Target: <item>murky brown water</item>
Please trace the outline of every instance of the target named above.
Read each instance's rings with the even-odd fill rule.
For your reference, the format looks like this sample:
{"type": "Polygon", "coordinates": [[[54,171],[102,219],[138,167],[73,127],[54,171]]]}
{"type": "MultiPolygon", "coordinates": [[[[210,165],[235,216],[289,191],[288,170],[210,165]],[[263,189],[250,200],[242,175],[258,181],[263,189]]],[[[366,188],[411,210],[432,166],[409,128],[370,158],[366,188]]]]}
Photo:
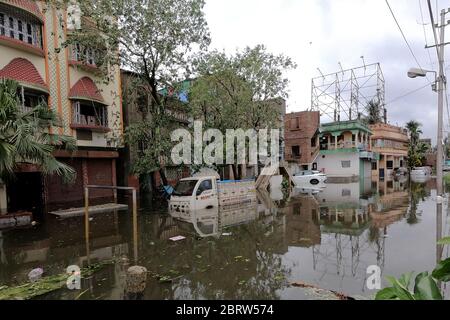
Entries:
{"type": "MultiPolygon", "coordinates": [[[[394,181],[386,182],[366,181],[362,183],[330,185],[321,193],[298,193],[288,201],[275,201],[267,194],[258,194],[259,206],[234,208],[212,214],[197,213],[192,223],[176,221],[169,216],[164,208],[141,208],[138,221],[137,252],[134,252],[132,216],[126,212],[94,215],[90,230],[89,257],[90,262],[114,259],[119,261],[82,282],[82,289],[78,291],[62,289],[41,297],[41,299],[122,299],[124,295],[125,273],[137,255],[137,264],[144,266],[151,272],[144,299],[312,299],[303,290],[289,286],[293,282],[301,282],[351,295],[371,297],[376,293],[366,288],[367,266],[379,265],[384,275],[400,276],[403,272],[432,270],[440,256],[448,257],[448,249],[436,245],[437,232],[448,234],[450,226],[450,214],[445,203],[441,219],[437,216],[432,182],[421,184],[394,181]],[[185,239],[174,243],[168,239],[181,234],[185,239]]],[[[60,220],[49,217],[42,224],[30,229],[2,231],[0,238],[0,285],[17,285],[28,281],[27,274],[33,268],[42,267],[47,275],[63,273],[68,265],[86,266],[88,258],[85,239],[83,217],[60,220]]]]}

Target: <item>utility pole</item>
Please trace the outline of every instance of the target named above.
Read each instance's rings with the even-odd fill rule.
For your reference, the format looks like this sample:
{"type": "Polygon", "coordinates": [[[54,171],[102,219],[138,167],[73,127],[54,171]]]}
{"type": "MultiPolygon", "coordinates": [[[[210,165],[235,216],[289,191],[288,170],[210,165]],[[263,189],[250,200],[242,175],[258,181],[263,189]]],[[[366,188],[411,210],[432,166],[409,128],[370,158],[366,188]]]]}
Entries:
{"type": "Polygon", "coordinates": [[[443,192],[443,162],[444,158],[443,145],[443,125],[444,91],[446,87],[446,81],[444,60],[445,46],[450,43],[445,43],[445,29],[449,23],[446,20],[446,14],[450,12],[450,9],[441,9],[441,18],[440,25],[434,23],[433,11],[432,10],[431,0],[428,0],[428,5],[434,37],[436,44],[433,46],[427,46],[426,48],[436,47],[439,65],[439,69],[436,81],[437,82],[438,102],[438,123],[437,146],[436,174],[437,184],[437,196],[442,198],[443,192]],[[440,29],[440,37],[438,40],[438,37],[436,29],[440,29]]]}
{"type": "Polygon", "coordinates": [[[446,14],[450,11],[443,9],[441,12],[441,25],[437,27],[440,28],[440,41],[438,45],[439,65],[438,90],[438,124],[437,147],[437,195],[442,197],[443,193],[443,161],[444,157],[443,150],[443,118],[444,96],[444,90],[446,85],[445,68],[444,60],[445,44],[445,29],[447,25],[446,20],[446,14]]]}

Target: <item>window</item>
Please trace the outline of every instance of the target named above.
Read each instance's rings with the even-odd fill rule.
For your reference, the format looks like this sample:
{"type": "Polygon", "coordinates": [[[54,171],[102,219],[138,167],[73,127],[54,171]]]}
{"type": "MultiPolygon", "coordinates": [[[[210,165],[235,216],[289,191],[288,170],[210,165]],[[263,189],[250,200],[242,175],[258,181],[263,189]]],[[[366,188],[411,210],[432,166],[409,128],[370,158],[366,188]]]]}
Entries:
{"type": "Polygon", "coordinates": [[[300,146],[292,146],[292,153],[293,157],[300,157],[301,155],[300,146]]]}
{"type": "Polygon", "coordinates": [[[342,196],[345,197],[350,197],[351,195],[351,190],[347,189],[343,189],[342,192],[342,196]]]}
{"type": "Polygon", "coordinates": [[[86,48],[80,44],[78,43],[77,43],[72,46],[72,60],[85,63],[89,65],[95,66],[96,64],[96,52],[94,49],[90,48],[86,48]]]}
{"type": "Polygon", "coordinates": [[[4,36],[5,34],[5,15],[2,13],[0,13],[0,35],[4,36]]]}
{"type": "Polygon", "coordinates": [[[313,137],[311,140],[311,147],[316,147],[317,145],[317,141],[316,137],[313,137]]]}
{"type": "Polygon", "coordinates": [[[351,166],[351,161],[341,161],[342,168],[350,168],[351,166]]]}
{"type": "Polygon", "coordinates": [[[29,89],[25,89],[24,87],[20,86],[17,93],[20,101],[21,103],[21,108],[23,112],[26,112],[31,111],[32,108],[36,107],[39,103],[44,102],[46,102],[47,98],[45,95],[40,92],[31,90],[29,89]]]}
{"type": "Polygon", "coordinates": [[[182,180],[177,183],[177,184],[174,189],[173,194],[175,196],[189,196],[193,195],[193,192],[198,180],[182,180]]]}
{"type": "Polygon", "coordinates": [[[197,193],[199,195],[203,193],[205,191],[212,190],[212,181],[210,180],[206,180],[202,182],[198,188],[197,193]]]}
{"type": "Polygon", "coordinates": [[[28,19],[5,13],[6,12],[0,12],[0,35],[10,37],[8,38],[16,39],[25,43],[42,48],[41,29],[41,24],[37,22],[27,21],[28,19]]]}
{"type": "Polygon", "coordinates": [[[372,162],[372,170],[377,170],[377,162],[372,162]]]}
{"type": "Polygon", "coordinates": [[[387,169],[390,170],[394,168],[394,164],[393,161],[387,161],[387,169]]]}
{"type": "Polygon", "coordinates": [[[17,22],[17,29],[18,37],[20,41],[24,41],[23,26],[22,22],[23,21],[19,20],[17,22]]]}
{"type": "Polygon", "coordinates": [[[105,106],[93,102],[87,101],[75,101],[73,104],[73,124],[90,126],[93,127],[108,127],[107,110],[105,106]]]}
{"type": "Polygon", "coordinates": [[[76,136],[77,140],[90,141],[92,141],[93,140],[92,131],[86,130],[76,130],[76,136]]]}

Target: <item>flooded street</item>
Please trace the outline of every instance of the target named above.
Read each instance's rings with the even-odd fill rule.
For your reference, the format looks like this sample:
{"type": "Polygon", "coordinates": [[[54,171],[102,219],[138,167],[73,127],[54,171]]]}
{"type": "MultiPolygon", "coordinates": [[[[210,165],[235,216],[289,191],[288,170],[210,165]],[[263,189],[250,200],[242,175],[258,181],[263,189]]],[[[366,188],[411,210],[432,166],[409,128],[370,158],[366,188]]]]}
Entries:
{"type": "Polygon", "coordinates": [[[90,225],[90,242],[86,243],[83,217],[61,220],[48,216],[45,221],[30,229],[19,229],[0,232],[0,285],[13,286],[28,282],[28,273],[35,268],[44,268],[44,276],[63,273],[69,265],[85,266],[89,263],[110,260],[116,261],[87,279],[82,279],[82,289],[73,291],[64,288],[42,296],[38,299],[123,299],[126,271],[130,265],[142,265],[149,271],[144,299],[316,299],[290,283],[300,282],[350,295],[372,298],[376,291],[371,291],[366,287],[367,267],[377,265],[382,269],[383,285],[385,276],[397,276],[410,271],[420,272],[433,269],[437,261],[448,256],[448,249],[436,245],[437,232],[448,236],[450,216],[445,199],[441,217],[436,212],[434,181],[423,183],[410,183],[406,181],[369,181],[344,184],[330,184],[322,191],[296,190],[289,200],[282,199],[282,194],[258,194],[258,204],[194,213],[190,222],[183,222],[170,217],[165,207],[158,209],[156,205],[139,208],[137,231],[133,233],[132,211],[94,215],[90,225]],[[186,237],[178,241],[170,241],[175,236],[186,237]]]}

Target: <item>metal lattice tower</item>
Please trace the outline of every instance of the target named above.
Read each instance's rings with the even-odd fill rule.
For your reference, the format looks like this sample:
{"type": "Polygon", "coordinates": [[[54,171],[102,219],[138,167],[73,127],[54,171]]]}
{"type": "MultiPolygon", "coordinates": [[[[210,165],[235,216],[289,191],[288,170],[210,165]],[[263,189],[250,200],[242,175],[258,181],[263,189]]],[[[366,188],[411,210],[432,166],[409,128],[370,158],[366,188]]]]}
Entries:
{"type": "Polygon", "coordinates": [[[322,116],[326,116],[334,121],[339,121],[354,120],[367,115],[367,105],[371,102],[379,103],[381,112],[380,117],[386,121],[385,86],[385,80],[379,63],[377,63],[354,68],[340,71],[312,79],[311,111],[320,111],[322,116]]]}

